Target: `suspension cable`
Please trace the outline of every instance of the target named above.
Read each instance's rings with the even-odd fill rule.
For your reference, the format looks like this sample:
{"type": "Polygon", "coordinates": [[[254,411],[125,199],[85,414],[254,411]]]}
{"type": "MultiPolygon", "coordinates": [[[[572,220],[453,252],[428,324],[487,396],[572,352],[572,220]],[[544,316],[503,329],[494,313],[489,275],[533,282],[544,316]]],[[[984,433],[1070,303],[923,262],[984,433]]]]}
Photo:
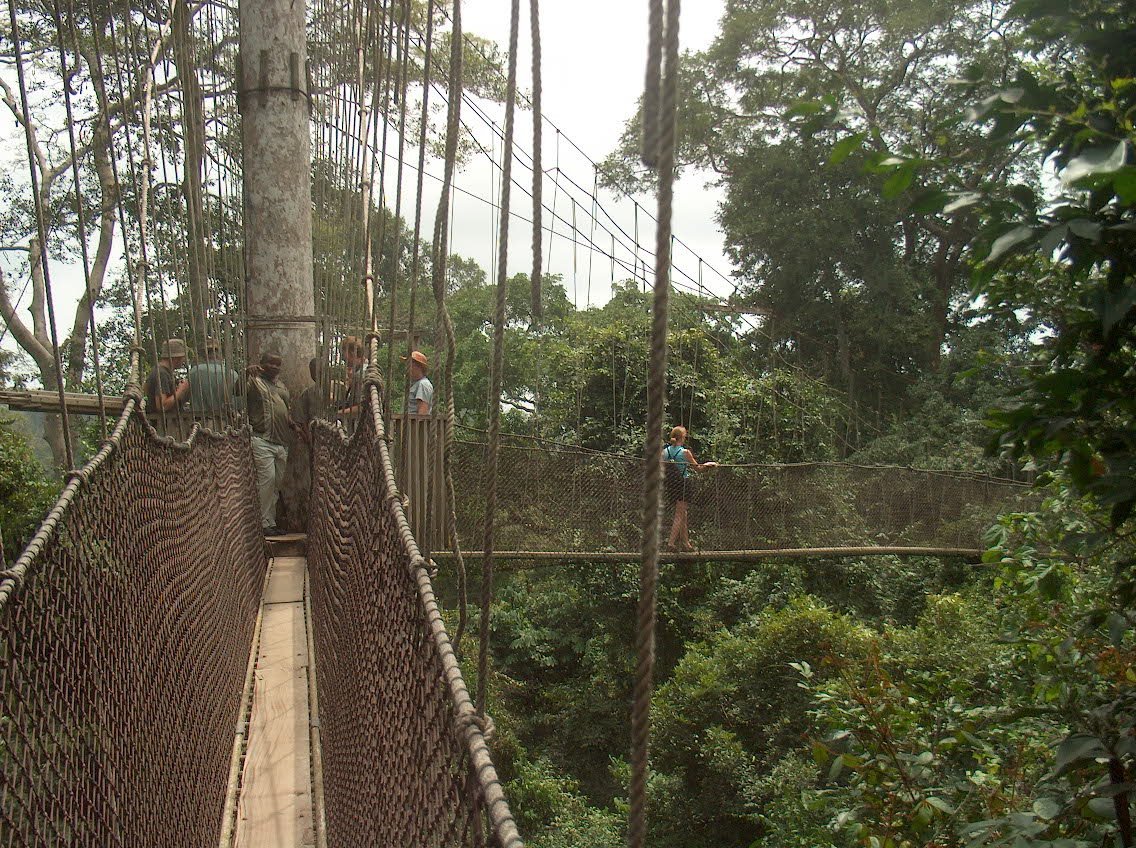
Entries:
{"type": "Polygon", "coordinates": [[[61,356],[58,340],[53,297],[47,253],[48,249],[44,204],[40,192],[39,176],[37,170],[36,143],[31,121],[21,43],[14,0],[8,0],[9,14],[21,102],[22,117],[38,238],[38,243],[34,250],[29,245],[29,262],[34,276],[37,261],[44,283],[44,290],[58,395],[61,408],[61,419],[66,462],[69,470],[75,466],[61,356]]]}
{"type": "Polygon", "coordinates": [[[665,21],[662,0],[651,0],[646,104],[652,107],[652,115],[645,114],[644,161],[656,167],[658,180],[658,204],[654,292],[651,335],[646,442],[644,459],[643,522],[636,646],[637,656],[631,723],[632,737],[629,837],[630,848],[642,848],[646,839],[650,720],[655,652],[655,623],[658,574],[662,438],[664,424],[668,304],[670,284],[670,257],[675,145],[675,128],[680,0],[666,0],[665,21]]]}
{"type": "Polygon", "coordinates": [[[516,97],[517,53],[519,30],[519,0],[512,0],[505,121],[505,143],[502,166],[501,210],[499,232],[497,281],[494,317],[494,334],[489,403],[489,444],[487,454],[486,489],[480,627],[479,668],[476,703],[478,712],[484,716],[488,670],[488,653],[493,580],[493,552],[496,519],[502,378],[504,363],[504,330],[508,280],[507,267],[511,168],[516,97]]]}

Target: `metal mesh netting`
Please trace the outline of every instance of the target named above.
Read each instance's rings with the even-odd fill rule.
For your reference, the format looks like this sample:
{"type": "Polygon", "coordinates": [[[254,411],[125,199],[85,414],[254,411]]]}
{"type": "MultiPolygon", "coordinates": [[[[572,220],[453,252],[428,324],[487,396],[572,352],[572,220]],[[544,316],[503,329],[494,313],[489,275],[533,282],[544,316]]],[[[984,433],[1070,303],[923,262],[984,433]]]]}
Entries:
{"type": "Polygon", "coordinates": [[[23,556],[0,580],[2,715],[0,727],[0,844],[7,846],[198,846],[217,843],[240,698],[266,563],[255,496],[247,435],[197,436],[190,447],[157,441],[129,402],[108,444],[70,485],[23,556]]]}
{"type": "MultiPolygon", "coordinates": [[[[981,547],[983,533],[998,515],[1029,497],[1030,487],[1012,481],[959,472],[821,462],[808,464],[724,466],[696,474],[689,509],[691,533],[700,549],[725,551],[846,546],[907,546],[972,549],[981,547]]],[[[544,441],[502,445],[497,545],[500,550],[569,551],[638,550],[641,531],[642,459],[578,449],[544,441]]],[[[485,507],[483,476],[486,446],[478,441],[455,442],[454,468],[459,539],[481,539],[485,507]]]]}
{"type": "Polygon", "coordinates": [[[315,427],[311,525],[308,540],[309,581],[313,610],[325,811],[329,846],[393,846],[520,845],[480,731],[471,719],[473,709],[435,602],[429,578],[396,496],[388,450],[377,413],[378,396],[372,387],[370,403],[352,440],[325,423],[315,427]]]}

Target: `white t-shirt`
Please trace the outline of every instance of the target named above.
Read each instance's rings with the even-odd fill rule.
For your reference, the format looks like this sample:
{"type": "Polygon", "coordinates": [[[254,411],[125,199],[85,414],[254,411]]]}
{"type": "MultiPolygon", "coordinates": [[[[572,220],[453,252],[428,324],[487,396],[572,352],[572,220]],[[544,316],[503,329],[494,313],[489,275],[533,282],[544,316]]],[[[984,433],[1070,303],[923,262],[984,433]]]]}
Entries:
{"type": "Polygon", "coordinates": [[[423,376],[411,384],[408,391],[407,410],[412,414],[417,414],[418,410],[418,400],[424,400],[427,406],[426,413],[432,412],[434,388],[431,382],[427,377],[423,376]]]}

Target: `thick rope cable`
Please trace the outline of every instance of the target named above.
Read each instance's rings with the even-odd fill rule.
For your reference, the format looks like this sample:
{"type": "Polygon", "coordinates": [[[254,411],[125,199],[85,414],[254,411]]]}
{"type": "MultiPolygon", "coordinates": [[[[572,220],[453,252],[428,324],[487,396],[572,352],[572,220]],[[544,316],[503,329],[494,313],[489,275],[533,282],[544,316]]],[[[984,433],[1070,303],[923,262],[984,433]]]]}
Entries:
{"type": "Polygon", "coordinates": [[[675,144],[675,126],[680,0],[667,0],[664,31],[663,0],[651,0],[646,102],[658,107],[647,126],[644,160],[658,168],[658,221],[656,237],[656,259],[648,384],[648,404],[644,470],[643,523],[636,647],[637,657],[631,722],[632,730],[629,835],[629,848],[642,848],[646,842],[649,763],[650,714],[655,654],[655,627],[659,548],[660,494],[663,471],[661,461],[665,405],[666,354],[675,144]],[[660,73],[656,57],[665,41],[665,62],[660,73]]]}
{"type": "MultiPolygon", "coordinates": [[[[388,385],[393,386],[395,340],[396,308],[400,272],[402,265],[400,255],[403,234],[402,205],[407,110],[410,16],[410,0],[403,0],[401,7],[401,24],[399,48],[399,65],[396,89],[399,105],[398,143],[394,217],[392,223],[394,234],[391,254],[392,258],[387,354],[387,365],[388,385]]],[[[389,392],[387,408],[389,409],[389,392]]]]}
{"type": "MultiPolygon", "coordinates": [[[[418,149],[418,166],[416,182],[414,231],[412,249],[406,354],[408,359],[412,352],[416,318],[418,278],[420,271],[421,249],[420,245],[425,168],[426,136],[429,120],[429,80],[432,68],[434,0],[430,0],[427,7],[427,17],[423,65],[423,90],[419,126],[418,149]]],[[[406,451],[401,451],[399,480],[406,480],[409,457],[406,451]]],[[[409,407],[405,406],[403,414],[403,432],[407,432],[409,417],[409,407]]],[[[464,619],[459,624],[458,636],[455,640],[455,652],[460,644],[460,635],[464,619]]],[[[428,506],[434,500],[429,497],[428,506]]]]}
{"type": "MultiPolygon", "coordinates": [[[[519,0],[512,0],[505,120],[505,143],[502,166],[501,206],[496,295],[494,314],[494,334],[489,403],[489,443],[487,451],[486,489],[481,599],[479,666],[476,707],[479,714],[485,714],[491,608],[493,587],[493,552],[496,523],[502,379],[504,364],[504,332],[508,279],[507,268],[511,167],[516,97],[517,54],[519,33],[519,0]]],[[[535,262],[539,263],[539,250],[535,262]]]]}
{"type": "MultiPolygon", "coordinates": [[[[95,311],[96,294],[91,287],[91,265],[87,241],[86,211],[81,188],[70,85],[65,82],[63,88],[73,186],[75,193],[78,230],[85,290],[89,311],[89,328],[99,413],[100,435],[104,441],[108,434],[106,408],[95,311]]],[[[63,37],[63,24],[59,4],[56,0],[52,7],[57,39],[61,76],[64,81],[70,79],[63,37]]],[[[78,65],[77,33],[73,0],[70,5],[71,32],[78,65]]],[[[83,350],[76,350],[74,342],[69,352],[72,360],[85,355],[83,350]]],[[[113,238],[114,216],[111,212],[107,241],[113,238]]],[[[103,197],[104,223],[109,199],[103,197]]]]}
{"type": "MultiPolygon", "coordinates": [[[[389,215],[385,213],[387,165],[386,161],[390,124],[391,83],[394,65],[393,58],[397,40],[393,1],[384,6],[384,13],[387,23],[385,34],[385,51],[379,55],[384,57],[382,64],[382,129],[380,155],[382,166],[379,170],[378,215],[376,238],[376,258],[374,264],[375,269],[382,269],[383,246],[386,240],[386,231],[389,215]]],[[[378,309],[371,309],[369,329],[372,335],[372,344],[377,356],[378,344],[378,309]]],[[[389,391],[383,403],[384,423],[389,423],[389,391]]],[[[388,371],[386,378],[389,387],[393,375],[388,371]]],[[[379,133],[377,120],[375,126],[375,134],[379,133]]],[[[369,231],[366,239],[371,240],[369,231]]],[[[373,287],[373,291],[377,293],[377,288],[373,287]]]]}
{"type": "Polygon", "coordinates": [[[445,354],[442,379],[442,401],[444,405],[445,427],[443,451],[443,474],[446,491],[447,531],[463,585],[465,573],[464,557],[461,551],[457,533],[456,499],[452,469],[453,437],[455,426],[455,410],[453,396],[453,365],[456,354],[456,339],[453,324],[446,303],[446,274],[450,199],[459,141],[463,80],[463,68],[461,0],[454,0],[451,18],[452,27],[449,63],[448,102],[443,183],[435,220],[433,246],[432,288],[435,300],[438,321],[442,326],[445,342],[445,354]]]}
{"type": "Polygon", "coordinates": [[[532,156],[533,186],[532,192],[533,210],[532,248],[533,254],[533,269],[531,277],[531,309],[534,323],[539,324],[542,317],[541,258],[541,223],[542,205],[541,198],[543,177],[542,164],[542,108],[541,45],[539,15],[539,0],[530,0],[530,15],[532,50],[532,86],[533,152],[532,156]]]}
{"type": "Polygon", "coordinates": [[[60,406],[66,464],[69,470],[75,465],[61,355],[58,340],[53,296],[47,257],[48,246],[44,204],[40,192],[39,176],[37,170],[34,139],[29,108],[21,39],[18,27],[14,0],[8,0],[9,15],[21,103],[22,118],[38,239],[36,254],[29,248],[29,263],[34,270],[37,261],[43,277],[50,337],[60,406]]]}

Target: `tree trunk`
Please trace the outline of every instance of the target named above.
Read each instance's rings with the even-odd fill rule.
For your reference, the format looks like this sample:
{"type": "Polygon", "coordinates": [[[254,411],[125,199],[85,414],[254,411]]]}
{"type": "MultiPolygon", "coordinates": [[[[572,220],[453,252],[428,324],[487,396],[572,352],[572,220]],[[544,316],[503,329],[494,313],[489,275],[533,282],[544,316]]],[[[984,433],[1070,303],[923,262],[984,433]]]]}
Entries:
{"type": "Polygon", "coordinates": [[[99,239],[90,268],[86,290],[77,305],[73,321],[69,347],[66,384],[68,390],[79,390],[85,369],[86,346],[91,329],[93,309],[101,293],[114,241],[118,187],[111,162],[105,131],[100,121],[96,126],[92,153],[95,170],[98,176],[100,188],[99,239]]]}
{"type": "Polygon", "coordinates": [[[947,331],[951,297],[954,292],[964,243],[961,226],[956,220],[950,228],[947,236],[940,239],[932,266],[932,277],[934,284],[932,311],[932,332],[928,352],[928,363],[931,370],[938,371],[941,361],[941,352],[947,331]]]}

